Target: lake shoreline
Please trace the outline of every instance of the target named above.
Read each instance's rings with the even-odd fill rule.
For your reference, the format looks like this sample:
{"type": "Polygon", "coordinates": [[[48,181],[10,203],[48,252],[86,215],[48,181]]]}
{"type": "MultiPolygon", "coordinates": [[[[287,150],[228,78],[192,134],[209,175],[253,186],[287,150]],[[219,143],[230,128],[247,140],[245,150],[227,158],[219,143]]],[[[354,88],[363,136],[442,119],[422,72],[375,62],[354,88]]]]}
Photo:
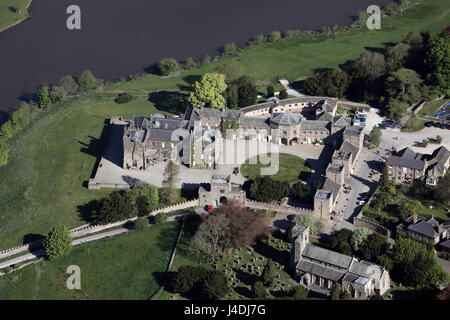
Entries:
{"type": "Polygon", "coordinates": [[[26,10],[28,14],[26,17],[20,20],[19,20],[13,24],[6,27],[2,29],[0,29],[0,33],[2,32],[10,29],[17,25],[18,25],[32,18],[32,16],[28,11],[29,8],[32,2],[32,0],[30,0],[28,4],[24,10],[26,10]]]}

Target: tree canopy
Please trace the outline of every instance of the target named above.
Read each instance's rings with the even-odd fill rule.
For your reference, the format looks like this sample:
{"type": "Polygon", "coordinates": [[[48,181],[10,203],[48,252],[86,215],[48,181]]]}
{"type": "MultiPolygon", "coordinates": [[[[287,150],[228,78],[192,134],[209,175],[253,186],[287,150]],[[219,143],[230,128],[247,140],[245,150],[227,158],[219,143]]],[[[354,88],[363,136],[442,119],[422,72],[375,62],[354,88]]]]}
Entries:
{"type": "Polygon", "coordinates": [[[45,250],[46,256],[51,260],[56,258],[67,254],[71,251],[72,245],[72,240],[69,229],[64,225],[57,225],[51,229],[47,236],[43,241],[43,246],[45,250]]]}
{"type": "Polygon", "coordinates": [[[217,73],[207,73],[202,76],[200,83],[197,80],[193,86],[193,91],[188,99],[189,103],[197,107],[206,107],[223,108],[226,102],[223,93],[227,88],[225,81],[225,75],[217,73]]]}

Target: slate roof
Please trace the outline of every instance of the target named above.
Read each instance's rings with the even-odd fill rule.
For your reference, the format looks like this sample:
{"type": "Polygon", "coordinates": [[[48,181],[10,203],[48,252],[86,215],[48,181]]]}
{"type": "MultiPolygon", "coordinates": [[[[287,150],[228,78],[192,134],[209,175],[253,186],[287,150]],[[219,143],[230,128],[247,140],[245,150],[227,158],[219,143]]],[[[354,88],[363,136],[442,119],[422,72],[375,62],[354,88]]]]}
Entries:
{"type": "Polygon", "coordinates": [[[344,141],[339,150],[340,151],[346,153],[350,153],[352,156],[352,160],[353,164],[356,160],[356,157],[359,151],[359,148],[356,146],[352,144],[347,141],[344,141]]]}
{"type": "Polygon", "coordinates": [[[407,227],[407,229],[416,233],[426,236],[430,238],[435,238],[439,236],[440,235],[438,231],[435,229],[439,229],[431,222],[427,221],[420,221],[419,223],[413,224],[407,227]]]}
{"type": "Polygon", "coordinates": [[[331,192],[322,190],[317,190],[316,194],[315,195],[317,198],[322,199],[327,199],[331,197],[332,196],[331,192]]]}
{"type": "Polygon", "coordinates": [[[303,120],[300,124],[300,130],[307,131],[307,130],[312,131],[328,131],[328,125],[331,123],[327,121],[311,120],[303,120]]]}
{"type": "Polygon", "coordinates": [[[333,115],[331,113],[327,112],[323,112],[319,117],[319,118],[316,119],[320,121],[325,121],[329,122],[333,121],[333,115]]]}
{"type": "Polygon", "coordinates": [[[439,172],[444,173],[445,169],[445,165],[448,160],[449,160],[450,156],[450,151],[443,146],[439,147],[441,148],[436,149],[433,153],[429,158],[429,168],[433,167],[439,171],[439,172]]]}
{"type": "Polygon", "coordinates": [[[208,108],[200,108],[198,114],[199,112],[200,117],[211,118],[222,118],[226,120],[238,120],[241,114],[240,110],[232,109],[228,109],[208,108]]]}
{"type": "Polygon", "coordinates": [[[359,136],[363,128],[358,126],[349,126],[345,128],[344,133],[346,135],[348,135],[359,136]]]}
{"type": "Polygon", "coordinates": [[[333,201],[335,201],[341,189],[341,185],[328,178],[327,177],[323,186],[322,190],[325,191],[331,192],[333,195],[333,201]]]}
{"type": "Polygon", "coordinates": [[[270,129],[269,118],[266,117],[248,116],[242,116],[239,121],[239,126],[242,128],[263,128],[270,129]]]}
{"type": "Polygon", "coordinates": [[[441,247],[449,248],[450,250],[450,239],[447,240],[441,243],[440,244],[441,247]]]}
{"type": "Polygon", "coordinates": [[[334,266],[345,269],[349,268],[353,258],[349,256],[333,251],[316,246],[310,244],[306,244],[303,252],[302,257],[306,257],[311,260],[316,260],[334,266]]]}
{"type": "Polygon", "coordinates": [[[397,166],[404,167],[412,169],[421,170],[423,170],[425,165],[424,161],[407,158],[403,158],[398,156],[390,156],[388,160],[388,165],[393,166],[397,166]]]}
{"type": "Polygon", "coordinates": [[[350,119],[349,119],[345,117],[334,117],[332,121],[333,121],[332,125],[338,127],[345,127],[349,126],[351,122],[350,119]]]}
{"type": "Polygon", "coordinates": [[[344,167],[343,165],[338,165],[330,163],[326,170],[334,173],[338,173],[342,172],[342,171],[344,167]]]}
{"type": "Polygon", "coordinates": [[[328,279],[334,281],[338,281],[345,275],[345,271],[344,271],[328,266],[303,259],[302,258],[297,265],[296,269],[300,271],[305,272],[319,276],[323,278],[328,279]]]}
{"type": "MultiPolygon", "coordinates": [[[[241,111],[244,113],[256,110],[273,107],[286,105],[290,104],[301,103],[311,103],[317,105],[323,101],[327,101],[331,109],[337,104],[338,98],[320,97],[302,96],[304,97],[298,97],[280,100],[275,102],[269,102],[252,105],[247,107],[241,108],[241,111]]],[[[328,109],[327,105],[324,107],[328,109]]]]}
{"type": "Polygon", "coordinates": [[[287,126],[299,124],[302,118],[303,117],[299,114],[293,113],[276,113],[274,114],[273,114],[270,120],[270,121],[279,125],[287,125],[287,126]]]}

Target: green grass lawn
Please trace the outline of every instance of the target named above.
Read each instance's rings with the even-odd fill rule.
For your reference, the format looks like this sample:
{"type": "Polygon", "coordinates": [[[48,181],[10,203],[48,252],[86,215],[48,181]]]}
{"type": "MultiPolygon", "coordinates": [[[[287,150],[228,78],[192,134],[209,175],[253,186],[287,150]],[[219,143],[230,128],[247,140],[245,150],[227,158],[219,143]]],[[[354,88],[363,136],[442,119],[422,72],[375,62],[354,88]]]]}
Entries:
{"type": "Polygon", "coordinates": [[[17,21],[22,20],[28,16],[28,13],[26,9],[27,5],[32,1],[30,0],[2,0],[0,3],[0,31],[16,23],[17,21]],[[15,12],[14,9],[17,5],[22,6],[22,10],[19,12],[15,12]]]}
{"type": "Polygon", "coordinates": [[[445,99],[440,99],[428,103],[424,105],[424,106],[418,113],[421,115],[427,115],[432,116],[437,112],[439,107],[440,107],[448,101],[445,99]]]}
{"type": "Polygon", "coordinates": [[[141,299],[148,299],[159,287],[158,277],[166,270],[179,230],[179,222],[172,222],[153,226],[141,231],[135,231],[108,239],[90,243],[73,248],[70,254],[53,261],[44,260],[36,264],[32,264],[20,270],[4,276],[0,278],[0,300],[29,299],[141,299]],[[76,265],[80,267],[81,275],[81,291],[66,289],[66,270],[69,265],[76,265]]]}
{"type": "Polygon", "coordinates": [[[96,95],[67,102],[41,115],[32,125],[10,141],[10,159],[8,165],[0,168],[0,192],[2,196],[0,202],[0,250],[22,244],[22,237],[27,234],[46,234],[56,224],[64,224],[71,228],[86,223],[80,218],[77,207],[109,194],[113,189],[89,190],[82,185],[92,176],[97,159],[101,156],[106,137],[104,121],[116,115],[131,119],[135,115],[146,115],[159,112],[147,97],[139,97],[127,104],[120,105],[113,102],[115,95],[96,95]]]}
{"type": "Polygon", "coordinates": [[[404,127],[400,130],[403,132],[416,132],[421,130],[425,128],[425,123],[426,121],[421,119],[415,118],[410,118],[412,119],[408,120],[404,127]]]}
{"type": "MultiPolygon", "coordinates": [[[[272,176],[273,179],[284,182],[288,182],[291,184],[301,181],[305,181],[308,177],[311,171],[311,169],[308,165],[304,159],[289,154],[279,153],[279,168],[278,173],[272,176]]],[[[254,157],[247,160],[241,167],[241,171],[242,175],[251,179],[255,178],[261,172],[261,168],[266,167],[270,167],[270,165],[262,165],[259,159],[258,155],[256,160],[254,157]],[[249,164],[249,163],[257,161],[257,164],[249,164]]]]}

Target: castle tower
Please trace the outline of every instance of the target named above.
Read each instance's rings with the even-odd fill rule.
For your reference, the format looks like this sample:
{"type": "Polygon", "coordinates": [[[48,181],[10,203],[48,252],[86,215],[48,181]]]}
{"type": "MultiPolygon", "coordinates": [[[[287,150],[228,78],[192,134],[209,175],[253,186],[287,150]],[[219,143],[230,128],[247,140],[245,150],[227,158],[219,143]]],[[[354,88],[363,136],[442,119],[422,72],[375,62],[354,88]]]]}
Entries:
{"type": "Polygon", "coordinates": [[[299,226],[301,225],[295,225],[292,229],[292,240],[291,263],[291,267],[295,268],[295,267],[302,257],[302,255],[306,246],[309,242],[309,227],[299,226]]]}

